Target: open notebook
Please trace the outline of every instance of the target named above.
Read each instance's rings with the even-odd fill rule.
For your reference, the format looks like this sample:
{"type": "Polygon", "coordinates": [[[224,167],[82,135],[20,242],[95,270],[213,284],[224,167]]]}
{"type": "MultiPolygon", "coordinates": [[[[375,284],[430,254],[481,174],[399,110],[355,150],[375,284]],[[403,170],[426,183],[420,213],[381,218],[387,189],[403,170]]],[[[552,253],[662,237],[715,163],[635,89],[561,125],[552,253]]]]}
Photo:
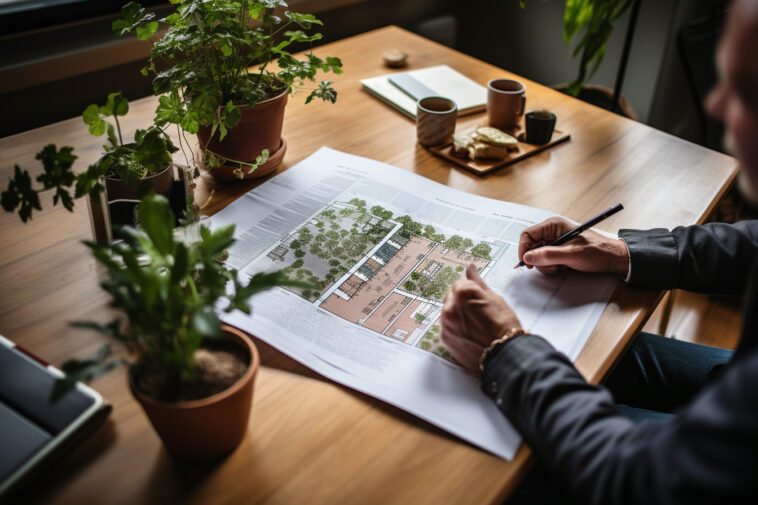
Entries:
{"type": "Polygon", "coordinates": [[[446,65],[440,65],[406,72],[387,74],[361,80],[364,89],[408,116],[415,119],[416,113],[416,101],[427,96],[439,96],[451,99],[457,104],[459,116],[481,111],[486,108],[487,93],[485,87],[446,65]]]}

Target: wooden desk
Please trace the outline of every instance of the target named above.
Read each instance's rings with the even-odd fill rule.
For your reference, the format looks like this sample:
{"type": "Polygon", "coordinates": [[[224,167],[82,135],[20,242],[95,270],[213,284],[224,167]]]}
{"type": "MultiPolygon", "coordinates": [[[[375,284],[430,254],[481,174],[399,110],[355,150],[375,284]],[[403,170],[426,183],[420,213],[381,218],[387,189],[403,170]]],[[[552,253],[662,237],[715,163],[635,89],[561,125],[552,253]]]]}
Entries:
{"type": "MultiPolygon", "coordinates": [[[[529,451],[523,448],[514,462],[504,462],[398,410],[323,379],[262,344],[263,367],[259,376],[248,436],[236,452],[215,466],[188,466],[172,462],[127,389],[123,370],[98,380],[93,384],[115,407],[107,425],[30,490],[29,503],[198,503],[366,504],[415,503],[495,504],[511,491],[527,467],[529,451]]],[[[340,56],[346,72],[334,78],[340,96],[336,105],[303,103],[303,93],[288,104],[284,133],[289,145],[282,171],[324,145],[390,163],[467,192],[548,209],[580,221],[619,201],[627,208],[601,225],[603,229],[666,227],[703,221],[736,176],[736,161],[584,103],[525,79],[528,107],[545,107],[557,113],[559,127],[572,133],[572,140],[544,153],[482,178],[452,167],[416,144],[414,123],[361,90],[359,79],[388,71],[381,64],[382,52],[399,47],[409,54],[410,69],[445,63],[483,84],[493,77],[515,77],[507,72],[391,26],[317,49],[316,54],[340,56]]],[[[86,206],[80,201],[73,214],[52,206],[50,194],[42,199],[44,210],[25,226],[15,215],[0,214],[0,332],[58,365],[70,356],[94,352],[103,337],[67,328],[67,320],[109,320],[105,296],[97,286],[99,271],[79,241],[90,237],[86,206]]],[[[656,305],[660,294],[619,287],[576,364],[590,381],[599,381],[656,305]]],[[[46,143],[76,146],[80,169],[97,158],[101,140],[90,137],[80,119],[76,118],[0,140],[0,179],[3,190],[14,163],[39,171],[32,156],[46,143]]],[[[129,132],[148,123],[157,99],[136,100],[123,128],[129,132]]],[[[211,211],[216,211],[257,184],[246,182],[220,189],[211,211]]],[[[461,119],[462,128],[485,121],[484,113],[461,119]]]]}

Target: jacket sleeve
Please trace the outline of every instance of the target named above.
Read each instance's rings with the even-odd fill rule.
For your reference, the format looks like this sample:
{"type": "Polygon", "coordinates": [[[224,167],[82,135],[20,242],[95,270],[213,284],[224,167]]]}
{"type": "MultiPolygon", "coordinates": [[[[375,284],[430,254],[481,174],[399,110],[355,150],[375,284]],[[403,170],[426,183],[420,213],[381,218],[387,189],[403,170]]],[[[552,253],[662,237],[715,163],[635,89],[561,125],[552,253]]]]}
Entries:
{"type": "Polygon", "coordinates": [[[754,473],[758,465],[758,393],[758,353],[748,354],[733,364],[685,410],[666,422],[635,423],[619,414],[608,390],[587,383],[564,355],[556,351],[546,340],[534,335],[522,335],[508,341],[497,348],[485,368],[482,387],[521,434],[540,459],[567,487],[575,497],[592,504],[669,504],[758,503],[758,485],[754,473]]]}
{"type": "Polygon", "coordinates": [[[742,294],[750,268],[758,250],[758,221],[743,221],[735,224],[714,223],[685,227],[678,227],[671,231],[656,229],[645,231],[624,229],[619,231],[619,236],[628,244],[631,262],[630,286],[665,289],[679,289],[716,294],[742,294]]]}

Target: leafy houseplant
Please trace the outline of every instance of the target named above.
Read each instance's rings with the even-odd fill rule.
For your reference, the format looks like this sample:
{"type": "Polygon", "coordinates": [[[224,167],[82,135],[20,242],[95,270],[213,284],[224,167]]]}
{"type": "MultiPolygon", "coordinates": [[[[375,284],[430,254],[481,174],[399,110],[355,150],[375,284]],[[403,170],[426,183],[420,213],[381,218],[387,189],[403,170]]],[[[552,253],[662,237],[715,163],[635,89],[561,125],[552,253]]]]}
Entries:
{"type": "MultiPolygon", "coordinates": [[[[78,323],[74,325],[105,333],[124,345],[130,357],[130,384],[133,392],[145,409],[168,449],[179,456],[204,459],[216,457],[236,447],[246,430],[256,360],[254,346],[243,376],[249,383],[243,387],[234,376],[230,382],[207,384],[207,371],[198,364],[198,351],[204,347],[212,349],[222,345],[224,333],[214,308],[219,307],[227,312],[237,309],[248,313],[250,296],[272,286],[305,284],[287,280],[280,272],[256,274],[247,282],[240,281],[235,270],[227,270],[219,261],[225,250],[234,242],[232,225],[212,230],[200,225],[200,239],[192,244],[175,239],[173,227],[174,217],[165,198],[151,193],[144,197],[138,211],[141,229],[124,228],[124,243],[105,244],[87,243],[97,261],[106,268],[108,277],[100,286],[111,295],[111,306],[124,314],[125,319],[117,318],[108,324],[78,323]],[[239,417],[229,420],[235,428],[212,426],[214,416],[217,400],[228,401],[227,393],[233,395],[243,389],[248,398],[240,397],[239,417]],[[233,294],[227,294],[227,282],[234,285],[233,294]],[[182,433],[192,439],[183,440],[182,433]]],[[[107,346],[92,359],[68,361],[62,366],[67,378],[59,383],[58,392],[64,391],[77,380],[90,380],[124,362],[110,356],[107,346]]],[[[249,338],[242,338],[253,346],[249,338]]]]}
{"type": "MultiPolygon", "coordinates": [[[[563,36],[565,43],[570,46],[575,37],[580,37],[573,51],[573,58],[581,55],[578,74],[576,78],[566,86],[566,93],[576,97],[585,85],[594,75],[602,62],[605,54],[606,44],[613,30],[615,22],[624,15],[635,0],[566,0],[563,18],[564,23],[563,36]]],[[[521,7],[525,8],[525,0],[520,0],[521,7]]]]}
{"type": "Polygon", "coordinates": [[[566,92],[576,97],[584,85],[596,72],[603,60],[607,41],[613,30],[613,25],[631,6],[634,0],[567,0],[564,12],[564,40],[568,46],[574,38],[584,31],[574,50],[574,58],[581,53],[579,71],[578,75],[568,86],[566,92]]]}
{"type": "MultiPolygon", "coordinates": [[[[60,201],[67,210],[73,211],[74,199],[90,194],[97,199],[101,195],[107,177],[118,179],[130,187],[135,187],[140,180],[151,174],[165,170],[172,159],[171,155],[177,149],[163,131],[155,125],[143,130],[137,130],[134,142],[124,144],[118,118],[128,113],[128,101],[118,92],[109,94],[104,105],[89,105],[81,116],[93,135],[100,136],[107,132],[108,142],[104,147],[105,154],[85,171],[75,174],[72,167],[76,158],[72,147],[64,146],[59,149],[53,144],[45,146],[35,157],[43,164],[43,172],[35,179],[42,186],[34,189],[30,174],[16,165],[6,190],[0,196],[0,203],[6,211],[13,212],[18,208],[21,219],[25,222],[32,217],[33,209],[41,210],[38,193],[55,188],[54,205],[60,201]],[[104,119],[114,118],[115,127],[104,119]]],[[[151,185],[144,185],[141,191],[147,191],[151,185]]]]}
{"type": "MultiPolygon", "coordinates": [[[[176,11],[160,20],[169,27],[165,34],[154,43],[148,65],[143,70],[143,74],[154,73],[153,88],[156,95],[161,95],[156,113],[156,123],[160,126],[175,124],[188,133],[198,133],[208,168],[215,168],[223,164],[237,166],[235,176],[241,178],[249,175],[279,149],[281,142],[281,124],[287,93],[293,93],[308,81],[314,82],[318,71],[341,73],[342,62],[336,57],[320,58],[309,52],[303,59],[294,58],[286,49],[293,43],[309,43],[323,38],[320,33],[306,34],[312,27],[323,23],[312,15],[285,11],[283,19],[274,14],[274,9],[287,6],[284,0],[171,0],[177,7],[176,11]],[[273,126],[259,126],[256,134],[233,131],[251,122],[243,116],[270,115],[268,121],[273,126]],[[272,113],[258,112],[257,104],[263,105],[275,101],[281,102],[272,113]],[[269,64],[276,59],[278,72],[269,71],[269,64]],[[245,144],[248,148],[235,152],[236,143],[245,144]],[[264,132],[268,138],[258,139],[264,132]]],[[[155,36],[158,25],[154,15],[135,2],[131,2],[122,8],[122,18],[113,23],[114,33],[121,36],[133,32],[143,41],[155,36]]],[[[306,104],[317,97],[333,103],[338,96],[329,81],[322,81],[307,95],[306,104]]]]}
{"type": "MultiPolygon", "coordinates": [[[[136,130],[133,142],[124,143],[118,118],[127,114],[129,109],[128,102],[120,92],[109,94],[104,105],[90,104],[83,113],[82,118],[91,134],[99,136],[107,132],[108,143],[103,146],[105,153],[96,164],[98,166],[97,175],[104,176],[110,199],[121,197],[135,197],[135,191],[123,188],[136,188],[139,181],[149,180],[157,186],[152,188],[161,193],[166,192],[172,179],[169,167],[172,162],[172,154],[178,149],[162,129],[153,124],[144,130],[136,130]],[[155,178],[159,174],[165,174],[162,179],[155,178]],[[106,120],[112,117],[114,125],[106,120]]],[[[141,191],[148,191],[148,183],[141,191]]]]}

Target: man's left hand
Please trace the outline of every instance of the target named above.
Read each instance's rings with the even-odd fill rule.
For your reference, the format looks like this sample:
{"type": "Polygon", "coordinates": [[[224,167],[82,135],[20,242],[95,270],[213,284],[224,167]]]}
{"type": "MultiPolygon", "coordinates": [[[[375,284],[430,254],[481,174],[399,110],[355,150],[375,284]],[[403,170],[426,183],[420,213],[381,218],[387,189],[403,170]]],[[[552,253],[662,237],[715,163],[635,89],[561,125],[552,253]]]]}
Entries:
{"type": "Polygon", "coordinates": [[[441,321],[441,337],[454,359],[467,368],[479,371],[479,360],[485,348],[511,328],[521,329],[521,325],[517,317],[505,300],[490,289],[480,276],[474,263],[466,268],[466,279],[457,281],[445,298],[441,321]]]}

